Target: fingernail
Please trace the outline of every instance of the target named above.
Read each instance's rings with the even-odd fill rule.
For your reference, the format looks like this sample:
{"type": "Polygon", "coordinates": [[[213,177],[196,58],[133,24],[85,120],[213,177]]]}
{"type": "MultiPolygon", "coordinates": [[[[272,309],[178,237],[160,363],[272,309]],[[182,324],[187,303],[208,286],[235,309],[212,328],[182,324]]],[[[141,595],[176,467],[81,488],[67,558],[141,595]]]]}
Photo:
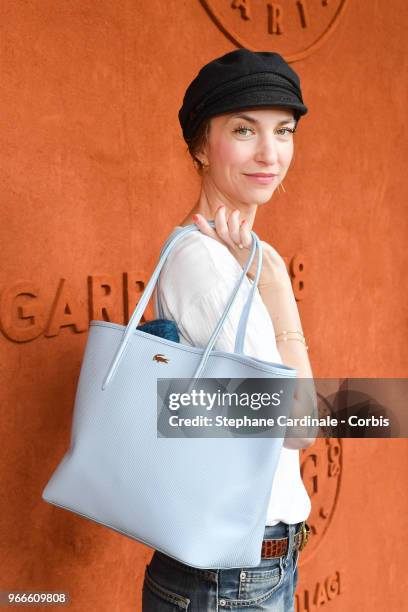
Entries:
{"type": "Polygon", "coordinates": [[[238,245],[241,250],[243,248],[243,244],[241,243],[238,245]]]}
{"type": "Polygon", "coordinates": [[[198,215],[194,214],[192,217],[193,221],[197,221],[198,219],[198,215]]]}

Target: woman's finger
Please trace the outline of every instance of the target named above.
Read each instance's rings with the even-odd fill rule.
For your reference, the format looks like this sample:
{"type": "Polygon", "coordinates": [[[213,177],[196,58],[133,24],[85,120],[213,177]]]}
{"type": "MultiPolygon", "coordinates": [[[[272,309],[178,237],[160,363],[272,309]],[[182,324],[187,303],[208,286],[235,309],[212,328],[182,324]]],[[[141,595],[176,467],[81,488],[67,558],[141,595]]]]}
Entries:
{"type": "Polygon", "coordinates": [[[234,209],[230,215],[228,221],[228,226],[230,234],[230,237],[235,244],[235,247],[238,247],[241,241],[240,230],[240,212],[238,209],[234,209]]]}
{"type": "Polygon", "coordinates": [[[214,220],[217,233],[222,240],[227,246],[231,248],[235,248],[235,244],[230,235],[230,232],[226,216],[226,206],[220,206],[216,211],[214,220]]]}
{"type": "Polygon", "coordinates": [[[214,218],[215,224],[215,228],[211,227],[208,222],[203,215],[197,213],[192,217],[194,222],[200,231],[206,235],[215,239],[222,244],[229,244],[228,242],[228,228],[225,216],[225,207],[219,207],[216,212],[214,218]],[[227,239],[227,240],[224,240],[224,235],[227,239]]]}
{"type": "Polygon", "coordinates": [[[207,221],[201,214],[197,213],[197,214],[193,215],[193,220],[196,225],[201,232],[215,239],[219,240],[216,230],[209,225],[207,221]]]}
{"type": "Polygon", "coordinates": [[[240,235],[240,244],[242,244],[243,248],[250,249],[252,245],[252,241],[253,239],[246,219],[244,219],[241,223],[239,227],[240,235]]]}

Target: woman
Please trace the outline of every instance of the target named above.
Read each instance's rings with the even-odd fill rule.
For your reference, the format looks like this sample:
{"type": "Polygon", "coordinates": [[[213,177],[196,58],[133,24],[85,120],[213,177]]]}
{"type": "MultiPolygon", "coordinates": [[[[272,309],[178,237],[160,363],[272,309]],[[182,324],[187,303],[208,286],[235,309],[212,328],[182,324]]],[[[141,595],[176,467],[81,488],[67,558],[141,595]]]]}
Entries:
{"type": "MultiPolygon", "coordinates": [[[[255,53],[241,48],[216,59],[204,66],[187,89],[179,115],[184,137],[202,180],[198,201],[179,227],[195,223],[200,231],[189,233],[173,247],[161,271],[159,297],[164,316],[177,322],[181,342],[195,346],[206,346],[247,260],[252,239],[250,233],[258,207],[266,205],[288,171],[293,156],[294,134],[299,118],[308,111],[303,103],[298,76],[276,52],[255,53]],[[214,230],[207,222],[210,218],[216,222],[214,230]]],[[[297,563],[300,550],[305,543],[306,521],[311,509],[310,500],[300,477],[298,448],[309,446],[314,439],[293,438],[284,442],[272,489],[266,520],[264,540],[277,541],[263,545],[261,561],[258,567],[211,570],[194,568],[156,551],[146,569],[143,587],[143,612],[181,610],[202,612],[224,610],[268,610],[287,612],[294,610],[294,596],[297,580],[297,563]]],[[[272,246],[262,241],[264,255],[261,276],[248,322],[244,351],[248,355],[298,368],[298,377],[313,378],[298,311],[284,260],[272,246]]],[[[256,260],[248,272],[246,281],[227,318],[214,348],[233,353],[237,325],[254,276],[256,260]]]]}

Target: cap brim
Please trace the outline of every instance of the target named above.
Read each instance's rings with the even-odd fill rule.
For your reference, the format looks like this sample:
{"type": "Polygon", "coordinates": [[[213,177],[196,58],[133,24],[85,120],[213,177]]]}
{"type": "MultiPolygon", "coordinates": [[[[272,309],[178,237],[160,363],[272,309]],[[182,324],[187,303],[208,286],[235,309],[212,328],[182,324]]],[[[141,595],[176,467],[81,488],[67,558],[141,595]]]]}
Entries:
{"type": "Polygon", "coordinates": [[[304,104],[300,102],[296,96],[291,96],[287,91],[280,93],[275,89],[272,91],[257,90],[255,91],[241,92],[238,98],[236,94],[226,97],[217,103],[206,108],[204,113],[206,118],[215,114],[220,114],[252,108],[267,107],[275,107],[290,108],[296,110],[298,115],[303,115],[307,113],[308,109],[304,104]]]}

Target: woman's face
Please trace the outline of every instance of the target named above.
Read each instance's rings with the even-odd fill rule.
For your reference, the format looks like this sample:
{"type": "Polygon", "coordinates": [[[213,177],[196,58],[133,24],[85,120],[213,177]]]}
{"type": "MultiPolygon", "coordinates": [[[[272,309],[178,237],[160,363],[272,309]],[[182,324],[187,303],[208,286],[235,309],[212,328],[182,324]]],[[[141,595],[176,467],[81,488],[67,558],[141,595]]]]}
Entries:
{"type": "Polygon", "coordinates": [[[293,157],[293,133],[296,123],[292,110],[282,107],[270,107],[259,109],[248,109],[212,117],[207,144],[204,150],[209,168],[204,179],[211,181],[216,189],[229,199],[248,204],[261,204],[268,201],[279,184],[285,176],[293,157]],[[275,176],[258,180],[254,177],[247,176],[255,173],[275,174],[275,176]]]}

